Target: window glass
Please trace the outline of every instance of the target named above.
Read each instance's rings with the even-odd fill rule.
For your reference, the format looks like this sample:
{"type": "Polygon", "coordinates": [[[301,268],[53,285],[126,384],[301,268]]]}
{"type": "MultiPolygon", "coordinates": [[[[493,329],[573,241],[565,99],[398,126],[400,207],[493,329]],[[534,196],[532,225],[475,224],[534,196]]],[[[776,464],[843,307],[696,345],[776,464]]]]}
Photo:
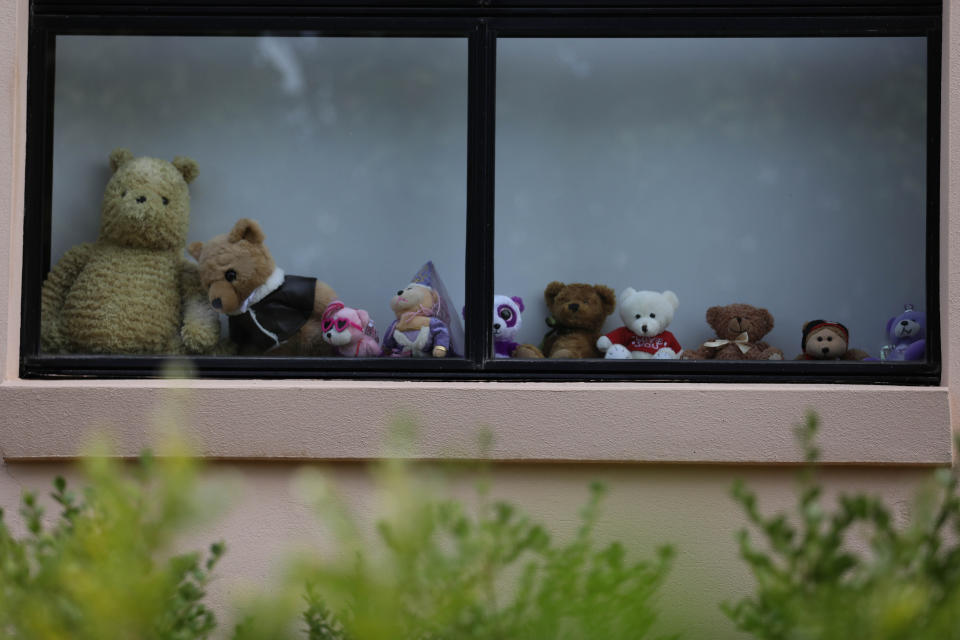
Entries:
{"type": "MultiPolygon", "coordinates": [[[[668,329],[687,351],[721,336],[706,323],[707,308],[742,303],[769,310],[775,325],[762,339],[790,360],[800,355],[804,324],[815,319],[835,335],[844,324],[850,345],[878,359],[888,343],[887,322],[910,304],[924,312],[925,281],[927,53],[924,39],[913,37],[802,38],[535,38],[502,38],[498,41],[496,137],[496,292],[525,300],[524,322],[516,342],[539,344],[548,330],[544,291],[551,281],[607,285],[618,295],[626,289],[675,292],[679,303],[668,329]]],[[[646,315],[664,300],[631,297],[631,306],[646,315]]],[[[625,325],[615,310],[600,329],[606,333],[625,325]]],[[[811,325],[807,339],[819,337],[811,325]]]]}
{"type": "MultiPolygon", "coordinates": [[[[108,211],[104,189],[114,176],[108,156],[122,169],[129,157],[162,159],[164,167],[143,167],[115,189],[127,198],[164,199],[157,211],[180,204],[169,166],[188,176],[173,158],[184,156],[194,160],[199,173],[189,183],[189,227],[184,244],[209,241],[245,218],[257,221],[277,267],[287,274],[315,278],[329,285],[346,306],[368,311],[381,339],[395,317],[389,303],[429,261],[448,290],[444,303],[457,328],[463,299],[466,184],[467,44],[463,38],[62,36],[56,38],[51,265],[56,268],[71,247],[96,240],[101,232],[101,207],[108,211]],[[174,193],[162,194],[150,180],[168,180],[174,193]],[[129,156],[111,151],[128,148],[129,156]]],[[[57,330],[88,335],[95,349],[67,345],[70,351],[167,352],[163,347],[140,349],[137,341],[155,331],[178,293],[170,290],[169,266],[130,267],[138,258],[121,257],[83,273],[67,268],[61,284],[69,289],[51,309],[70,311],[57,330]],[[111,341],[139,318],[141,325],[134,340],[111,341]]],[[[225,274],[219,285],[249,277],[267,285],[271,274],[249,250],[238,250],[237,267],[219,252],[209,262],[225,274]]],[[[266,329],[297,331],[298,313],[280,308],[275,319],[258,318],[266,329]]],[[[293,307],[317,290],[309,280],[290,292],[293,307]]],[[[139,221],[143,236],[153,238],[156,221],[139,221]]],[[[255,244],[255,228],[238,234],[255,244]]],[[[254,304],[243,291],[234,302],[254,304]]],[[[52,322],[46,299],[44,323],[52,322]]]]}

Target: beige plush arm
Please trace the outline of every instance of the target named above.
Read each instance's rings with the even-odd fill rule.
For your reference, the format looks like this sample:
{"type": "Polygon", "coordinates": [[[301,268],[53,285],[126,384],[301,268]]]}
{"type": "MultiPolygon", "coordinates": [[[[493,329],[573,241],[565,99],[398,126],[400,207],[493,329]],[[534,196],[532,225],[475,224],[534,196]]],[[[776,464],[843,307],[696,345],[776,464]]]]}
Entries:
{"type": "Polygon", "coordinates": [[[206,292],[201,282],[197,265],[188,260],[183,259],[180,272],[180,290],[182,309],[181,338],[185,352],[195,354],[211,353],[217,346],[220,336],[219,314],[209,304],[206,292]]]}
{"type": "Polygon", "coordinates": [[[43,285],[41,299],[41,347],[44,352],[62,352],[66,345],[61,332],[60,323],[61,311],[67,295],[77,278],[88,262],[94,251],[94,245],[90,243],[82,243],[68,250],[49,273],[43,285]]]}
{"type": "Polygon", "coordinates": [[[320,318],[328,305],[333,301],[337,299],[337,295],[333,288],[321,280],[317,280],[315,291],[314,306],[314,316],[320,318]]]}

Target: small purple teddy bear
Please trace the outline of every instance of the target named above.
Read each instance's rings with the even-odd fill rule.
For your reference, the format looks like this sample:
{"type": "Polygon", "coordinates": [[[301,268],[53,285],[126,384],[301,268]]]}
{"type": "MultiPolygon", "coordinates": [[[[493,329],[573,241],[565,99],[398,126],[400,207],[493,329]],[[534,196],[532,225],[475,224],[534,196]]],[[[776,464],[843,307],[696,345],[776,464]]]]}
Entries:
{"type": "Polygon", "coordinates": [[[886,326],[886,331],[893,344],[885,345],[882,349],[882,359],[888,361],[898,361],[923,360],[926,356],[926,313],[915,311],[912,304],[905,304],[904,312],[888,320],[886,326]]]}

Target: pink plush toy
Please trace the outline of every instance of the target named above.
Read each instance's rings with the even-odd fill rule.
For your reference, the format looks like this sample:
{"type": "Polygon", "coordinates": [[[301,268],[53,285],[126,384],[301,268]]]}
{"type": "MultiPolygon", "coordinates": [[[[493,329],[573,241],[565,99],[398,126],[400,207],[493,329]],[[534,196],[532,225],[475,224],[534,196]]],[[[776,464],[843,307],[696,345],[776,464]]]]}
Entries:
{"type": "Polygon", "coordinates": [[[341,355],[351,357],[373,357],[381,355],[381,349],[379,345],[376,330],[366,311],[347,307],[340,300],[335,300],[328,305],[322,316],[322,339],[337,348],[341,355]]]}

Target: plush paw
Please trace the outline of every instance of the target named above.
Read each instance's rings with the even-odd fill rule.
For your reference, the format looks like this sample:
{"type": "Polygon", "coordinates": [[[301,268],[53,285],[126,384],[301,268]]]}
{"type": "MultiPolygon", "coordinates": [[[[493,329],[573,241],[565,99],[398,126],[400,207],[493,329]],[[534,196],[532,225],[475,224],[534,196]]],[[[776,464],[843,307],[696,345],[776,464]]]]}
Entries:
{"type": "Polygon", "coordinates": [[[668,347],[664,347],[659,350],[653,355],[653,359],[678,359],[679,357],[675,351],[668,347]]]}
{"type": "Polygon", "coordinates": [[[612,341],[606,336],[601,336],[596,343],[596,347],[599,351],[604,352],[608,351],[612,345],[612,341]]]}
{"type": "Polygon", "coordinates": [[[183,324],[180,331],[180,335],[184,350],[188,353],[195,354],[209,353],[215,350],[220,339],[220,325],[218,313],[204,302],[190,301],[185,306],[183,324]]]}
{"type": "Polygon", "coordinates": [[[632,359],[632,354],[624,345],[618,344],[611,344],[606,351],[605,359],[632,359]]]}
{"type": "Polygon", "coordinates": [[[783,355],[779,353],[771,353],[767,358],[767,360],[776,361],[784,360],[783,359],[783,355]]]}
{"type": "Polygon", "coordinates": [[[55,319],[47,319],[41,314],[41,350],[46,353],[57,353],[64,350],[64,342],[59,330],[59,325],[55,319]]]}
{"type": "Polygon", "coordinates": [[[536,346],[528,344],[520,344],[511,355],[511,357],[519,359],[540,359],[544,358],[544,354],[536,346]]]}

